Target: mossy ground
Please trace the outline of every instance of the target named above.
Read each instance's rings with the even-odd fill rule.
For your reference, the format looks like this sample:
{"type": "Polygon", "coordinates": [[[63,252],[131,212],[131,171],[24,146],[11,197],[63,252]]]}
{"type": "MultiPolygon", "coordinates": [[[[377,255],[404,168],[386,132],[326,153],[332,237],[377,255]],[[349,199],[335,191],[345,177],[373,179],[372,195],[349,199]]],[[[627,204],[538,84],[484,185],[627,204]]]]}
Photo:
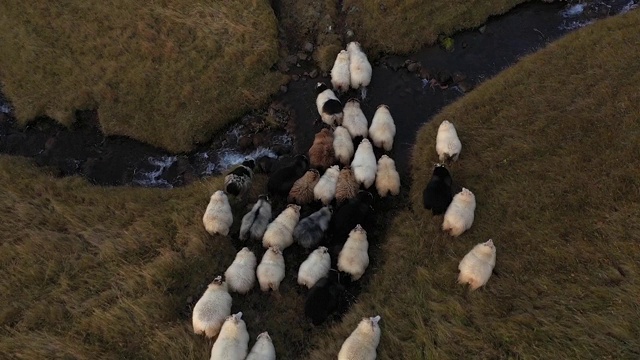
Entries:
{"type": "Polygon", "coordinates": [[[282,75],[268,70],[276,62],[278,54],[276,18],[267,1],[261,0],[246,2],[173,0],[163,4],[150,4],[123,0],[107,1],[75,1],[58,4],[47,1],[23,2],[9,0],[0,5],[0,42],[3,52],[0,62],[0,79],[4,93],[13,103],[17,119],[23,124],[41,115],[47,115],[67,125],[73,122],[75,109],[98,109],[101,124],[105,134],[124,135],[175,152],[191,150],[197,143],[208,141],[216,132],[246,111],[262,105],[278,88],[283,79],[282,75]]]}
{"type": "Polygon", "coordinates": [[[381,315],[382,338],[378,354],[380,359],[543,358],[638,358],[640,331],[637,300],[640,293],[640,249],[638,245],[640,201],[640,93],[636,90],[640,77],[640,39],[631,29],[640,26],[640,11],[604,20],[569,35],[501,73],[444,110],[419,131],[412,159],[411,209],[401,212],[393,221],[381,250],[380,266],[360,300],[343,322],[319,338],[310,359],[326,359],[334,356],[362,316],[381,315]],[[450,167],[455,185],[467,187],[476,194],[477,206],[473,227],[458,238],[445,237],[440,229],[442,216],[434,217],[422,208],[422,191],[431,177],[432,167],[437,160],[435,141],[437,128],[444,119],[454,122],[463,145],[460,160],[450,167]],[[492,238],[498,250],[495,271],[485,288],[469,294],[465,286],[456,284],[458,262],[475,244],[492,238]]]}

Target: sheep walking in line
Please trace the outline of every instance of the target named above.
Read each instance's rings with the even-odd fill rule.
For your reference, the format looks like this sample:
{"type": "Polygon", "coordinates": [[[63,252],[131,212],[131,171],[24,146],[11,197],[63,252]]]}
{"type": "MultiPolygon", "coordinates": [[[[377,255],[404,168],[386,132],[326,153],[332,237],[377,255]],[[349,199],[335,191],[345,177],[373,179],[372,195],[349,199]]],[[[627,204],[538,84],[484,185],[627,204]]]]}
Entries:
{"type": "Polygon", "coordinates": [[[460,235],[471,227],[473,223],[476,204],[475,196],[470,190],[463,188],[461,192],[455,195],[445,213],[442,226],[442,230],[448,233],[452,236],[456,237],[460,235]]]}
{"type": "Polygon", "coordinates": [[[351,161],[353,157],[355,151],[352,137],[348,129],[342,126],[338,126],[334,131],[334,139],[333,144],[335,156],[339,161],[343,165],[348,165],[351,161]]]}
{"type": "Polygon", "coordinates": [[[264,254],[260,263],[257,268],[257,276],[260,287],[263,292],[266,292],[270,290],[277,291],[281,282],[285,276],[285,262],[281,250],[277,247],[270,247],[264,254]]]}
{"type": "Polygon", "coordinates": [[[228,268],[225,273],[225,279],[231,292],[237,292],[241,294],[247,294],[253,287],[256,280],[256,273],[257,259],[255,255],[248,247],[243,247],[237,254],[232,264],[228,268]]]}
{"type": "Polygon", "coordinates": [[[300,266],[297,277],[298,284],[305,286],[310,289],[315,285],[317,281],[324,277],[329,273],[331,265],[331,260],[328,248],[321,246],[312,252],[304,262],[300,266]]]}
{"type": "Polygon", "coordinates": [[[455,127],[451,122],[444,120],[440,125],[437,132],[436,141],[436,149],[441,163],[455,161],[457,161],[462,148],[462,146],[457,134],[455,127]]]}
{"type": "Polygon", "coordinates": [[[341,50],[336,57],[334,64],[331,70],[331,81],[333,90],[338,92],[343,93],[349,90],[351,84],[350,63],[350,56],[348,50],[341,50]]]}
{"type": "Polygon", "coordinates": [[[244,360],[247,356],[249,340],[249,335],[244,320],[242,320],[242,311],[227,317],[223,325],[219,335],[214,344],[211,350],[210,360],[244,360]]]}
{"type": "Polygon", "coordinates": [[[354,159],[351,164],[351,169],[353,170],[356,180],[367,189],[373,185],[374,183],[377,170],[377,164],[375,155],[371,144],[368,139],[364,138],[360,143],[355,153],[354,159]]]}
{"type": "Polygon", "coordinates": [[[369,136],[371,140],[376,147],[381,148],[388,152],[392,149],[396,132],[396,127],[387,105],[381,104],[383,105],[379,105],[373,117],[369,130],[369,136]]]}
{"type": "Polygon", "coordinates": [[[207,289],[193,308],[192,319],[193,330],[195,334],[205,334],[206,337],[211,338],[215,337],[219,332],[226,318],[231,313],[232,299],[228,291],[228,284],[222,280],[222,276],[218,276],[209,284],[207,289]]]}
{"type": "Polygon", "coordinates": [[[366,55],[363,51],[359,42],[349,42],[347,48],[350,58],[350,67],[351,87],[355,89],[361,89],[361,98],[365,100],[367,93],[367,87],[370,84],[372,76],[372,67],[366,55]]]}
{"type": "Polygon", "coordinates": [[[314,198],[321,201],[323,205],[327,205],[334,199],[336,192],[337,183],[339,175],[339,165],[335,165],[326,170],[316,185],[314,189],[314,198]]]}
{"type": "Polygon", "coordinates": [[[314,189],[320,178],[320,174],[318,170],[314,169],[310,169],[299,179],[294,183],[289,193],[288,198],[288,202],[293,203],[300,205],[308,204],[314,201],[314,189]]]}
{"type": "Polygon", "coordinates": [[[338,354],[338,360],[352,360],[356,359],[361,360],[375,360],[377,356],[377,348],[380,341],[381,331],[378,324],[381,318],[379,315],[378,316],[362,319],[356,328],[344,342],[338,354]]]}
{"type": "Polygon", "coordinates": [[[265,248],[276,246],[282,250],[283,250],[293,244],[293,231],[299,220],[301,207],[299,205],[289,204],[278,216],[274,221],[269,224],[264,234],[262,242],[265,248]]]}
{"type": "Polygon", "coordinates": [[[272,340],[269,334],[265,331],[257,336],[257,340],[246,359],[247,360],[276,360],[276,355],[275,348],[273,344],[272,340]]]}
{"type": "Polygon", "coordinates": [[[227,196],[224,191],[218,190],[211,195],[209,203],[203,216],[203,222],[205,229],[210,235],[219,234],[224,236],[228,235],[231,226],[233,222],[233,216],[230,204],[227,196]]]}
{"type": "Polygon", "coordinates": [[[479,243],[468,253],[464,257],[459,264],[458,268],[460,272],[458,278],[458,283],[463,284],[469,284],[472,292],[487,283],[494,269],[496,261],[496,248],[491,238],[487,242],[479,243]]]}
{"type": "Polygon", "coordinates": [[[353,281],[359,280],[361,278],[369,264],[367,233],[359,223],[351,232],[348,238],[339,254],[337,266],[340,271],[350,274],[353,281]]]}
{"type": "Polygon", "coordinates": [[[375,181],[376,188],[380,197],[385,197],[390,194],[390,195],[397,196],[400,192],[400,177],[396,169],[394,160],[387,155],[382,155],[378,161],[377,170],[375,181]]]}

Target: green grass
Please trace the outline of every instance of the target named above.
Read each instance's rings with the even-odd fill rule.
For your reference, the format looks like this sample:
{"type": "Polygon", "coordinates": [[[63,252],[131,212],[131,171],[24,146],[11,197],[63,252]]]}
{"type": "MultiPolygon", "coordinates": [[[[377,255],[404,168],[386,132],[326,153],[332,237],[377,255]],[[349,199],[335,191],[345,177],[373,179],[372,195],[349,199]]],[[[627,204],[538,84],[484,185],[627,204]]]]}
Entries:
{"type": "Polygon", "coordinates": [[[432,1],[411,0],[371,1],[345,0],[343,6],[346,13],[346,26],[355,32],[355,37],[369,53],[373,54],[377,52],[406,53],[416,50],[422,46],[435,43],[439,34],[451,34],[457,31],[475,27],[484,23],[489,16],[501,14],[527,0],[505,0],[485,1],[481,0],[459,1],[444,0],[432,1]]]}
{"type": "Polygon", "coordinates": [[[601,21],[569,35],[519,62],[445,109],[420,130],[413,153],[411,199],[412,207],[395,218],[381,249],[382,259],[366,290],[345,320],[316,340],[310,359],[332,358],[361,317],[381,314],[382,337],[378,359],[551,359],[588,358],[631,359],[640,356],[639,298],[640,294],[640,247],[637,240],[640,233],[640,94],[637,89],[640,78],[640,38],[633,29],[640,27],[640,11],[601,21]],[[421,207],[422,190],[427,184],[436,158],[435,141],[437,127],[445,118],[455,123],[463,145],[460,160],[450,168],[455,183],[473,190],[478,203],[472,228],[458,238],[445,237],[440,229],[443,216],[433,217],[421,207]],[[472,293],[456,283],[458,262],[475,244],[492,238],[497,246],[497,266],[486,287],[472,293]]]}
{"type": "Polygon", "coordinates": [[[106,134],[125,135],[176,152],[191,150],[196,143],[209,140],[213,134],[247,110],[260,106],[278,89],[284,77],[268,70],[277,60],[277,21],[267,0],[257,0],[245,2],[176,0],[152,3],[125,0],[101,1],[71,1],[56,3],[44,0],[26,2],[7,0],[0,4],[0,47],[4,50],[0,60],[0,78],[4,92],[13,103],[18,120],[23,124],[40,115],[47,115],[66,125],[73,123],[75,109],[98,108],[101,125],[106,134]]]}

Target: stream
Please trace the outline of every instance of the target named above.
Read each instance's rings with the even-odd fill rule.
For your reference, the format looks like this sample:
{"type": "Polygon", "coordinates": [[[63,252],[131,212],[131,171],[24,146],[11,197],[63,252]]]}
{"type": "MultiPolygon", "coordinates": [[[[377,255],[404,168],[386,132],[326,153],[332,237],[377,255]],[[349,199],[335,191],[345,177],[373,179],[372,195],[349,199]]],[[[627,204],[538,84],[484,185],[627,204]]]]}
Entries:
{"type": "MultiPolygon", "coordinates": [[[[0,94],[0,152],[34,158],[38,165],[53,167],[59,176],[80,174],[96,185],[124,185],[171,188],[188,184],[196,179],[221,173],[248,158],[273,158],[290,153],[306,153],[322,124],[313,124],[318,117],[315,102],[315,85],[319,80],[330,84],[330,78],[314,71],[313,64],[301,59],[289,72],[293,80],[278,93],[267,109],[250,112],[223,131],[215,139],[187,154],[173,154],[125,137],[102,135],[96,111],[77,111],[77,123],[68,129],[47,118],[38,118],[24,128],[19,128],[12,116],[11,103],[0,94]]],[[[398,129],[391,154],[403,179],[408,178],[411,150],[418,129],[442,109],[484,81],[517,62],[521,57],[534,52],[567,33],[587,25],[598,19],[638,8],[638,0],[614,0],[573,4],[532,2],[520,5],[503,15],[492,17],[482,27],[461,32],[452,36],[453,48],[448,51],[437,45],[426,47],[408,56],[385,55],[373,62],[373,74],[366,98],[360,104],[370,122],[378,104],[388,104],[398,129]]],[[[343,102],[358,95],[353,91],[340,97],[343,102]]]]}

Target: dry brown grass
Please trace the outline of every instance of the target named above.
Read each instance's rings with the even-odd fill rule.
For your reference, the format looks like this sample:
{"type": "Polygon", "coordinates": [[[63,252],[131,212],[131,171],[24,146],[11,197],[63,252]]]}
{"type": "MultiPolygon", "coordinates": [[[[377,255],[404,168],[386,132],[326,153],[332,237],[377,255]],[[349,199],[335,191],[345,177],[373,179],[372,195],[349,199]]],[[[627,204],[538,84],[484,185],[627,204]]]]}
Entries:
{"type": "MultiPolygon", "coordinates": [[[[0,227],[0,268],[3,274],[0,284],[0,353],[22,359],[47,358],[102,359],[207,359],[213,343],[191,333],[191,308],[203,293],[208,283],[231,264],[239,247],[227,237],[211,237],[204,230],[201,219],[212,192],[221,187],[222,178],[214,178],[169,191],[160,189],[95,187],[76,177],[57,179],[43,173],[26,159],[0,156],[0,205],[4,215],[0,227]]],[[[257,287],[247,296],[233,295],[233,312],[243,311],[253,343],[260,332],[269,330],[281,358],[294,358],[306,349],[312,328],[303,315],[304,296],[295,283],[295,267],[302,261],[285,254],[288,262],[287,277],[280,289],[281,296],[261,293],[257,287]]],[[[241,217],[248,211],[233,201],[234,221],[232,232],[237,233],[241,217]]],[[[266,186],[265,178],[259,176],[250,197],[254,199],[266,186]]],[[[252,248],[261,259],[261,244],[252,244],[252,248]]]]}
{"type": "Polygon", "coordinates": [[[571,34],[522,61],[442,111],[418,133],[413,162],[412,209],[402,212],[394,221],[382,250],[382,261],[369,286],[345,320],[317,340],[310,359],[332,358],[362,316],[381,315],[382,338],[379,350],[379,359],[498,359],[509,358],[544,359],[594,358],[631,359],[640,357],[640,331],[638,299],[640,295],[640,247],[637,240],[640,233],[640,93],[636,90],[640,81],[640,38],[634,30],[640,27],[640,10],[596,23],[571,34]],[[440,229],[442,217],[433,217],[422,208],[422,191],[430,177],[432,164],[438,160],[434,145],[437,127],[445,118],[456,124],[463,146],[460,160],[451,167],[454,182],[475,192],[478,204],[473,227],[459,238],[444,237],[440,229]],[[472,293],[456,283],[458,261],[476,244],[492,237],[497,247],[497,266],[486,287],[472,293]]]}
{"type": "Polygon", "coordinates": [[[0,61],[0,77],[5,93],[13,103],[18,120],[23,124],[37,116],[47,115],[67,125],[74,121],[73,114],[76,109],[98,108],[101,125],[107,134],[125,135],[175,152],[190,150],[195,143],[206,141],[218,130],[245,111],[261,105],[279,86],[284,77],[268,70],[277,61],[277,30],[276,19],[267,1],[257,0],[247,2],[174,0],[158,3],[134,2],[126,0],[100,1],[74,1],[61,4],[48,1],[25,2],[8,0],[0,4],[0,41],[3,51],[0,61]]]}
{"type": "Polygon", "coordinates": [[[426,44],[434,44],[439,34],[451,34],[457,31],[478,26],[485,22],[489,16],[503,13],[526,0],[504,0],[486,1],[480,0],[458,1],[443,0],[435,1],[407,0],[375,0],[369,1],[345,0],[343,6],[346,16],[347,27],[354,30],[356,39],[373,55],[377,52],[406,53],[416,49],[426,44]]]}

